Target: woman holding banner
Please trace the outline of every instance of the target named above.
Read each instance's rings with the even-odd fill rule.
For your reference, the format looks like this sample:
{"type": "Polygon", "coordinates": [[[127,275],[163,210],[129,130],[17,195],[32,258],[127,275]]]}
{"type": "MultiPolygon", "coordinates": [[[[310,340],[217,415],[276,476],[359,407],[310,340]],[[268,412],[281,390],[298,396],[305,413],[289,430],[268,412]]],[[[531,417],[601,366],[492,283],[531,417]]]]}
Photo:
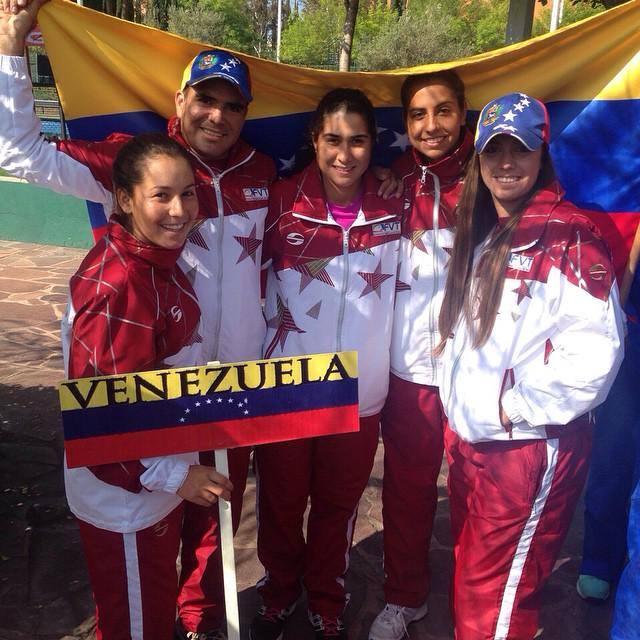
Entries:
{"type": "Polygon", "coordinates": [[[591,437],[591,410],[604,400],[622,360],[623,319],[610,254],[592,224],[570,203],[563,200],[548,150],[549,124],[546,108],[540,101],[515,92],[488,103],[481,112],[475,142],[476,153],[470,165],[458,206],[457,230],[439,323],[443,355],[442,398],[449,424],[445,434],[454,545],[453,607],[456,640],[533,638],[537,631],[540,590],[553,569],[585,480],[591,437]]]}
{"type": "MultiPolygon", "coordinates": [[[[188,151],[163,134],[143,134],[131,140],[120,149],[113,166],[113,183],[118,213],[112,215],[106,235],[91,249],[70,282],[70,312],[71,332],[67,363],[69,377],[76,378],[161,369],[166,359],[188,344],[200,321],[200,310],[192,287],[176,263],[199,208],[188,151]]],[[[70,509],[77,517],[95,600],[98,640],[169,640],[173,638],[178,584],[175,565],[182,533],[183,499],[208,507],[221,495],[229,500],[232,483],[212,468],[198,464],[198,453],[192,453],[71,469],[65,465],[65,486],[70,509]]],[[[88,431],[97,425],[87,423],[88,431]]]]}
{"type": "Polygon", "coordinates": [[[270,262],[267,284],[265,312],[268,324],[264,355],[270,357],[349,350],[358,350],[360,432],[261,446],[256,452],[258,483],[258,553],[266,574],[257,587],[265,603],[251,625],[251,640],[273,640],[280,638],[286,621],[293,611],[304,583],[308,594],[309,616],[318,640],[348,637],[341,617],[346,604],[344,582],[359,500],[368,481],[378,441],[379,415],[387,394],[391,329],[400,231],[401,199],[384,200],[378,196],[379,182],[368,170],[377,130],[373,107],[362,91],[336,88],[322,98],[312,118],[311,131],[315,160],[302,172],[276,184],[271,194],[264,251],[270,262]],[[309,498],[311,502],[306,540],[303,534],[303,518],[309,498]]]}

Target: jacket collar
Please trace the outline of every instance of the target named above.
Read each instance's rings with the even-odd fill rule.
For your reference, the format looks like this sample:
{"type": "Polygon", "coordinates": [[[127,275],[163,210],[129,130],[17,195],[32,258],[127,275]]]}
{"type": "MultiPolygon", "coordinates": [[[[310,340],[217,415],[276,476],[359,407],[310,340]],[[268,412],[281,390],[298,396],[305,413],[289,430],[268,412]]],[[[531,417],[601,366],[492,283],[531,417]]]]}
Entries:
{"type": "Polygon", "coordinates": [[[120,223],[118,214],[113,214],[109,221],[106,238],[114,244],[116,248],[129,256],[146,262],[159,269],[169,271],[173,270],[182,250],[182,246],[176,249],[172,249],[164,248],[154,244],[144,242],[138,239],[134,236],[120,223]]]}
{"type": "MultiPolygon", "coordinates": [[[[296,179],[298,186],[297,192],[292,207],[292,213],[321,222],[331,222],[319,168],[315,160],[299,174],[296,179]]],[[[363,176],[363,190],[362,213],[366,222],[393,215],[401,211],[401,199],[397,198],[386,201],[377,195],[380,183],[368,169],[363,176]]]]}
{"type": "Polygon", "coordinates": [[[238,140],[231,149],[223,167],[219,163],[208,161],[199,155],[187,142],[182,133],[180,119],[175,115],[169,119],[167,127],[168,135],[188,150],[202,164],[215,173],[223,173],[237,165],[246,161],[253,151],[252,147],[241,139],[238,140]]]}
{"type": "Polygon", "coordinates": [[[418,152],[415,148],[411,148],[416,167],[419,172],[424,169],[429,172],[438,176],[441,182],[448,182],[458,180],[464,171],[469,158],[473,150],[473,136],[467,127],[463,127],[461,134],[461,139],[456,149],[439,160],[432,163],[426,162],[424,156],[418,152]]]}
{"type": "Polygon", "coordinates": [[[549,219],[558,206],[563,202],[564,191],[558,182],[554,181],[534,194],[527,203],[519,223],[513,233],[511,244],[513,251],[520,251],[535,245],[543,234],[549,219]]]}

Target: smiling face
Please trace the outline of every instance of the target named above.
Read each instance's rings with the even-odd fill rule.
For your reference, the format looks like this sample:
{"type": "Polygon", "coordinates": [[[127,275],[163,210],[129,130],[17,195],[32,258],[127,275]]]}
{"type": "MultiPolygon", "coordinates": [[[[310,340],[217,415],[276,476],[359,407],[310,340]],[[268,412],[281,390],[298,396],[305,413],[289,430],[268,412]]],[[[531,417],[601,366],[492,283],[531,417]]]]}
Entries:
{"type": "Polygon", "coordinates": [[[321,172],[326,195],[330,202],[345,205],[351,203],[357,196],[360,189],[361,180],[370,163],[373,141],[365,120],[360,114],[341,110],[324,115],[322,127],[314,140],[317,163],[321,172]]]}
{"type": "Polygon", "coordinates": [[[542,146],[533,152],[515,138],[505,135],[499,135],[488,142],[479,157],[480,169],[482,179],[491,194],[499,216],[506,217],[517,211],[523,204],[537,180],[541,168],[542,146]]]}
{"type": "Polygon", "coordinates": [[[409,139],[413,147],[431,162],[437,161],[449,153],[455,146],[459,138],[461,129],[465,121],[466,110],[460,107],[455,93],[450,87],[444,84],[430,84],[425,86],[418,88],[412,96],[406,110],[406,126],[409,139]]]}
{"type": "Polygon", "coordinates": [[[148,158],[145,163],[141,181],[133,186],[131,195],[120,187],[116,193],[119,206],[123,213],[131,216],[130,232],[139,240],[165,248],[172,249],[181,247],[184,243],[198,212],[198,202],[195,188],[193,172],[188,162],[183,158],[161,155],[148,158]]]}
{"type": "Polygon", "coordinates": [[[215,160],[224,159],[238,139],[245,121],[247,112],[247,101],[233,84],[220,78],[213,78],[191,86],[185,87],[184,91],[178,91],[175,99],[176,113],[181,122],[182,133],[190,146],[204,159],[215,160]]]}

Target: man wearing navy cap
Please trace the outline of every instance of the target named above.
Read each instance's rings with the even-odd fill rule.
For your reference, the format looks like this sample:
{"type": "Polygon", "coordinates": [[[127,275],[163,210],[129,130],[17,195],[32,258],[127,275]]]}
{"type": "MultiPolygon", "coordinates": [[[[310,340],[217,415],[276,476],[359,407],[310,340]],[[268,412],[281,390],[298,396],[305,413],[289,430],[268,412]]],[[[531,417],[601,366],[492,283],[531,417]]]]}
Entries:
{"type": "MultiPolygon", "coordinates": [[[[182,252],[180,265],[193,283],[202,312],[199,335],[167,364],[185,366],[216,360],[228,362],[260,358],[265,329],[260,303],[260,273],[262,241],[268,201],[268,187],[277,175],[272,161],[239,138],[252,97],[249,70],[243,61],[228,52],[214,49],[201,52],[186,66],[181,84],[175,96],[176,115],[168,121],[168,134],[191,152],[200,207],[199,218],[182,252]]],[[[0,118],[0,166],[14,175],[61,192],[102,204],[108,216],[113,209],[111,163],[120,148],[131,136],[118,133],[101,142],[70,140],[47,142],[40,135],[40,123],[34,115],[32,89],[24,53],[25,39],[44,0],[2,0],[0,7],[0,95],[11,116],[0,118]]],[[[176,638],[192,640],[225,639],[222,576],[217,531],[217,508],[186,503],[176,638]]],[[[230,477],[235,486],[232,496],[234,527],[238,525],[248,466],[249,448],[229,450],[230,477]]],[[[130,602],[122,604],[132,619],[142,598],[163,585],[142,585],[131,579],[130,602]]],[[[213,454],[201,454],[201,463],[212,464],[213,454]]]]}

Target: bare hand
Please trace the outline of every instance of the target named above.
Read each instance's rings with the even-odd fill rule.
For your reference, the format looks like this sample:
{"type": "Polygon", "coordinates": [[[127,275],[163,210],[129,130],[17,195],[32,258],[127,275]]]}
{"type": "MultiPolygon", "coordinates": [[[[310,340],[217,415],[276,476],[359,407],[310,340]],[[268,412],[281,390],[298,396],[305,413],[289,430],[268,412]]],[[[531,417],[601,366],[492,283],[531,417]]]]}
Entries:
{"type": "Polygon", "coordinates": [[[195,504],[206,507],[215,503],[219,496],[226,500],[230,500],[233,485],[227,477],[217,472],[213,467],[202,465],[191,465],[184,481],[177,493],[178,496],[195,504]]]}
{"type": "Polygon", "coordinates": [[[376,195],[383,197],[385,200],[391,197],[399,197],[403,194],[404,188],[403,180],[397,178],[391,169],[379,166],[372,167],[372,171],[375,177],[380,180],[381,184],[376,195]]]}
{"type": "Polygon", "coordinates": [[[0,54],[23,56],[26,37],[36,21],[39,8],[48,0],[0,0],[2,11],[0,11],[0,54]]]}

